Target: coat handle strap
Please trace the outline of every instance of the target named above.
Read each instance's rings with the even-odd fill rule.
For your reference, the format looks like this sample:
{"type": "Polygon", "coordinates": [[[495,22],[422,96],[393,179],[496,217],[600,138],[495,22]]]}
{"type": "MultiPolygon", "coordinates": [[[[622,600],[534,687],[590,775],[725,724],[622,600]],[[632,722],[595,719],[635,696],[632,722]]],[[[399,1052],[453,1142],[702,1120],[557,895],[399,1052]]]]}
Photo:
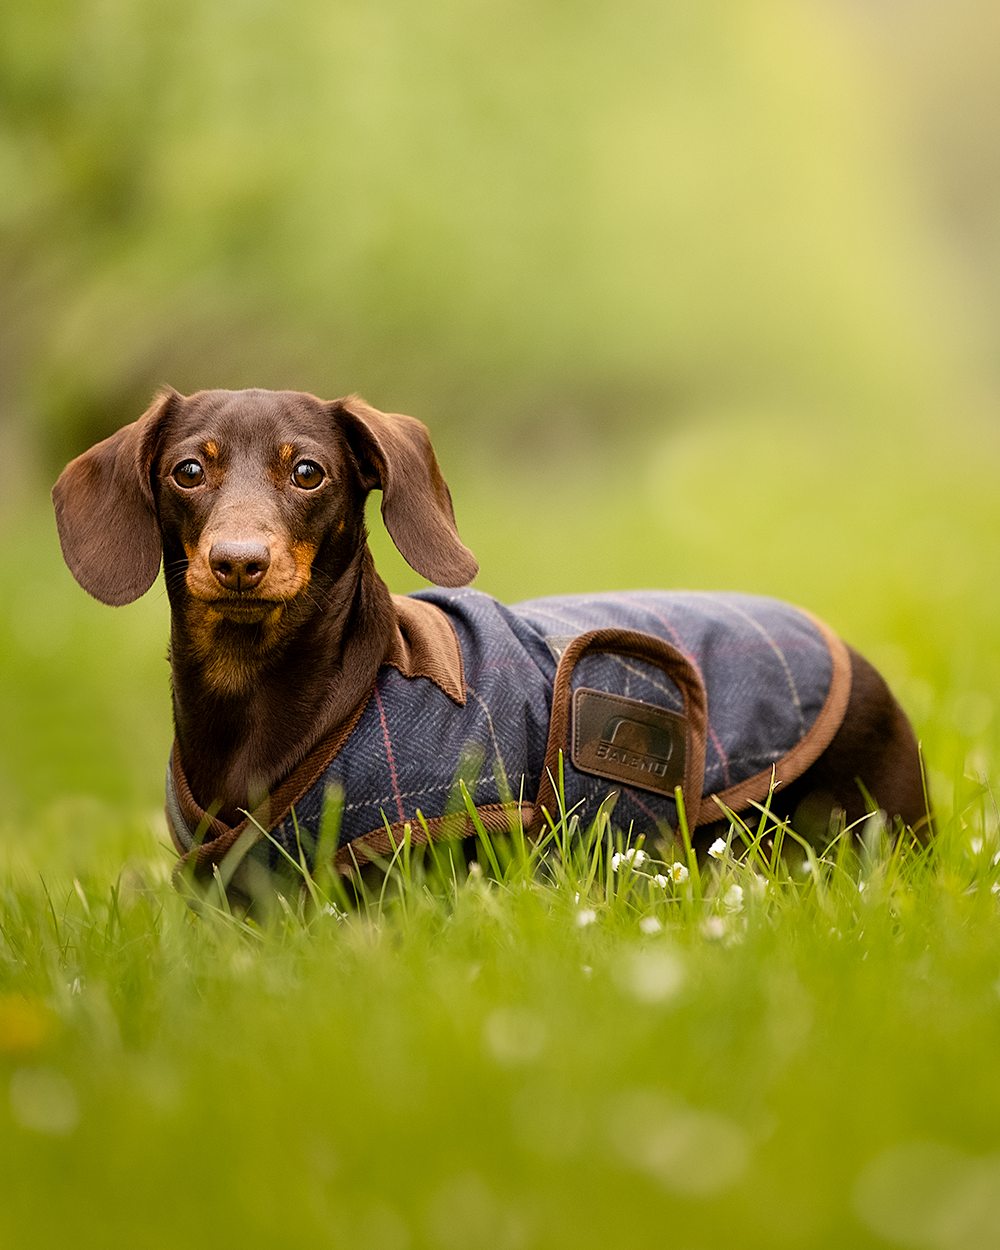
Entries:
{"type": "Polygon", "coordinates": [[[566,647],[559,661],[554,680],[549,729],[544,764],[535,806],[538,820],[544,807],[552,816],[557,810],[556,781],[559,765],[559,753],[565,749],[569,735],[573,697],[572,678],[576,666],[584,656],[595,653],[609,653],[656,666],[676,685],[682,696],[686,729],[685,757],[681,789],[686,810],[692,823],[696,820],[703,794],[708,723],[707,698],[701,675],[691,661],[674,646],[662,639],[642,632],[622,629],[598,629],[576,636],[566,647]]]}

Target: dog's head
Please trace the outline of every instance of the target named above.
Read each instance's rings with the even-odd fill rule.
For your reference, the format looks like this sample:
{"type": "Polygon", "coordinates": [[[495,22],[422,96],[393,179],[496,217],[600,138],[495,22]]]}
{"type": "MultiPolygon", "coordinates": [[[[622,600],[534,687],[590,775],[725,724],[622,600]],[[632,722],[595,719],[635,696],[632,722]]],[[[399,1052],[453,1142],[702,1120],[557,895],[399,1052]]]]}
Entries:
{"type": "Polygon", "coordinates": [[[165,389],[142,417],[70,462],[53,489],[58,530],[66,563],[82,586],[101,601],[115,606],[133,601],[152,586],[163,557],[170,587],[190,601],[233,621],[262,620],[276,609],[310,598],[310,588],[319,575],[330,581],[344,571],[364,540],[364,500],[371,489],[382,489],[382,512],[390,537],[410,565],[428,580],[447,586],[465,585],[477,572],[475,559],[458,537],[451,501],[424,424],[408,416],[378,412],[356,397],[327,402],[299,392],[203,391],[187,397],[165,389]]]}

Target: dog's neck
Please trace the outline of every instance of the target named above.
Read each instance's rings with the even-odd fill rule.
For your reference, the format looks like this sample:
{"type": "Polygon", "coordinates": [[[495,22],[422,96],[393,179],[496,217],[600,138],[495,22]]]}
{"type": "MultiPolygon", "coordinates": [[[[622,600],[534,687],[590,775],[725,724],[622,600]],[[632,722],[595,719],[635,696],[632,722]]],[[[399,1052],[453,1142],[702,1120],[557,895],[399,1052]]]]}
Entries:
{"type": "Polygon", "coordinates": [[[203,608],[183,600],[173,605],[170,653],[175,727],[181,763],[193,796],[206,809],[217,806],[219,818],[233,825],[286,775],[328,734],[344,724],[367,697],[390,647],[396,622],[390,592],[375,570],[367,545],[362,546],[341,576],[324,591],[314,588],[304,603],[275,614],[275,619],[250,625],[207,619],[203,608]]]}

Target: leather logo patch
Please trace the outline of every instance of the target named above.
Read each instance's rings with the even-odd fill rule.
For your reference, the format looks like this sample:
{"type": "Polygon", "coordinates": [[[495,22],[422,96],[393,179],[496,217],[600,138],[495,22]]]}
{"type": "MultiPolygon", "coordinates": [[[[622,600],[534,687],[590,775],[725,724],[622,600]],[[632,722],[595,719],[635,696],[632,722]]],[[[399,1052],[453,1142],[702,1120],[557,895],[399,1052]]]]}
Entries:
{"type": "Polygon", "coordinates": [[[687,725],[684,717],[678,713],[651,704],[586,688],[574,692],[571,753],[572,764],[579,770],[633,787],[652,791],[672,798],[676,787],[683,782],[686,752],[687,725]]]}

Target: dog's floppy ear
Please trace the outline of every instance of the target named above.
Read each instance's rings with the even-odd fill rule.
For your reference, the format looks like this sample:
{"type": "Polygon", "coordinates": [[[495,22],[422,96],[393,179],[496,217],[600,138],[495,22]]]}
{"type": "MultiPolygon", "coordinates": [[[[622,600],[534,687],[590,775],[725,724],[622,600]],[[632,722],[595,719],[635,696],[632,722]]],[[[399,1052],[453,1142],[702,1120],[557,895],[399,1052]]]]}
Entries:
{"type": "Polygon", "coordinates": [[[136,600],[149,589],[157,576],[161,555],[161,543],[150,478],[158,437],[169,412],[182,398],[169,388],[160,393],[143,416],[70,462],[56,482],[52,493],[60,542],[67,565],[82,587],[102,602],[116,607],[136,600]]]}
{"type": "Polygon", "coordinates": [[[419,421],[403,414],[384,414],[354,395],[334,402],[330,409],[340,424],[359,465],[366,488],[383,490],[382,514],[391,539],[412,568],[428,580],[443,586],[461,586],[473,580],[479,565],[458,536],[450,494],[439,468],[426,427],[419,421]]]}

